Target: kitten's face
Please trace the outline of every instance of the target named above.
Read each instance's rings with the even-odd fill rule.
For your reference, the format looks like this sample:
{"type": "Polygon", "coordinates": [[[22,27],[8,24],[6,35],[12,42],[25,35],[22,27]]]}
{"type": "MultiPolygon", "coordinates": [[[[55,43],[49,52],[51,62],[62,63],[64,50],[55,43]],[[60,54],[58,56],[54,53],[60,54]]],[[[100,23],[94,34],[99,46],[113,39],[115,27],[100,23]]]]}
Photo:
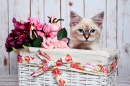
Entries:
{"type": "Polygon", "coordinates": [[[83,42],[87,42],[85,43],[95,41],[99,41],[100,37],[101,30],[101,26],[103,18],[103,15],[101,14],[97,16],[97,14],[95,17],[91,18],[82,18],[75,13],[73,11],[71,14],[71,22],[70,24],[71,28],[70,30],[71,34],[71,38],[73,38],[80,42],[80,41],[83,42]]]}

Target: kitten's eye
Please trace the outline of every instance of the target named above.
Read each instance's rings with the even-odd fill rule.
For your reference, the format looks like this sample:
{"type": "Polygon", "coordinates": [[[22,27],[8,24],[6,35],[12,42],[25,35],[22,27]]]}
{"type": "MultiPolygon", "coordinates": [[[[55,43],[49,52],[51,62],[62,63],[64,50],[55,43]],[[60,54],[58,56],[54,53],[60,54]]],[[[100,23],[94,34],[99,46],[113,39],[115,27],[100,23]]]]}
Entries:
{"type": "Polygon", "coordinates": [[[90,33],[94,33],[95,31],[96,30],[92,29],[91,28],[90,33]]]}
{"type": "Polygon", "coordinates": [[[79,32],[82,33],[85,31],[82,29],[78,29],[79,32]]]}

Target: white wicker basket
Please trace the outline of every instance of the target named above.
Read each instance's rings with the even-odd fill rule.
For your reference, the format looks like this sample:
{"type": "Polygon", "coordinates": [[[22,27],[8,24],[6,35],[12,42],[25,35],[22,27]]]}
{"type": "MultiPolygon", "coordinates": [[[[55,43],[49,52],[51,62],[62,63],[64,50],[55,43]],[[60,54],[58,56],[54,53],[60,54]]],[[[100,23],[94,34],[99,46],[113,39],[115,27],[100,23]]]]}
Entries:
{"type": "MultiPolygon", "coordinates": [[[[79,72],[68,70],[60,69],[61,73],[62,71],[62,76],[63,76],[66,82],[67,86],[115,86],[116,84],[117,68],[115,69],[110,73],[104,74],[105,73],[100,74],[92,73],[85,73],[79,72]]],[[[40,66],[32,65],[19,64],[19,86],[58,86],[57,82],[54,77],[52,71],[53,70],[50,70],[36,77],[29,77],[33,70],[34,71],[40,66]]]]}
{"type": "MultiPolygon", "coordinates": [[[[60,72],[62,72],[62,76],[63,76],[66,82],[66,85],[69,86],[115,86],[116,84],[117,70],[117,66],[112,72],[108,73],[95,73],[84,71],[84,72],[81,70],[75,69],[79,71],[72,70],[68,68],[68,69],[61,67],[59,67],[60,72]]],[[[18,70],[19,78],[19,86],[58,86],[57,82],[54,77],[51,69],[48,71],[47,71],[44,73],[34,77],[31,77],[30,74],[31,74],[38,69],[39,66],[38,65],[30,64],[21,64],[20,62],[18,68],[19,72],[18,70]]]]}

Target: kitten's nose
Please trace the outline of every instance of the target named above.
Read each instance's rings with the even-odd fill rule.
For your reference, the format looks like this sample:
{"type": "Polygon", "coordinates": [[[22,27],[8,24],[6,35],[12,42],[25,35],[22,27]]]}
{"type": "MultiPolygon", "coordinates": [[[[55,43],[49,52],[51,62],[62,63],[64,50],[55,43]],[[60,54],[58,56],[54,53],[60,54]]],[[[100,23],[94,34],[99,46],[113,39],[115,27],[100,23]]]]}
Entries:
{"type": "Polygon", "coordinates": [[[87,39],[90,37],[87,35],[84,37],[87,39]]]}

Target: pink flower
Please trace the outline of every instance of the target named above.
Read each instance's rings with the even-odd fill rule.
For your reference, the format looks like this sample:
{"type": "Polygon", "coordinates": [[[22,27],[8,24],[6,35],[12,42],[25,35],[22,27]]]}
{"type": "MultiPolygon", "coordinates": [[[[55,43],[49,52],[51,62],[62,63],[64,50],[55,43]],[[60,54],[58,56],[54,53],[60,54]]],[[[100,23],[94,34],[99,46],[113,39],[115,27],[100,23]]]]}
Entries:
{"type": "Polygon", "coordinates": [[[47,60],[46,59],[42,59],[43,61],[47,63],[47,60]]]}
{"type": "Polygon", "coordinates": [[[20,63],[21,63],[21,61],[22,57],[19,55],[18,54],[17,62],[20,63]]]}
{"type": "Polygon", "coordinates": [[[45,25],[44,28],[44,32],[47,33],[47,32],[51,33],[52,32],[52,28],[53,28],[51,23],[49,23],[45,25]]]}
{"type": "Polygon", "coordinates": [[[56,65],[61,65],[62,63],[62,61],[61,60],[57,60],[56,63],[56,65]]]}
{"type": "Polygon", "coordinates": [[[101,70],[104,72],[102,73],[107,73],[108,71],[108,66],[104,65],[101,67],[101,70]]]}
{"type": "Polygon", "coordinates": [[[60,86],[62,86],[66,83],[65,82],[64,80],[60,78],[59,81],[60,86]]]}
{"type": "Polygon", "coordinates": [[[51,22],[55,19],[55,15],[53,14],[51,17],[51,22]]]}
{"type": "Polygon", "coordinates": [[[55,46],[55,48],[68,48],[67,43],[63,41],[58,40],[58,42],[55,46]]]}
{"type": "Polygon", "coordinates": [[[65,42],[68,43],[68,39],[67,38],[64,38],[61,40],[65,42]]]}
{"type": "Polygon", "coordinates": [[[47,38],[47,40],[44,36],[43,38],[43,42],[41,43],[41,47],[47,49],[53,49],[54,47],[58,42],[57,38],[56,37],[54,38],[47,38]]]}
{"type": "Polygon", "coordinates": [[[49,68],[47,64],[45,64],[47,63],[43,64],[42,69],[45,71],[49,70],[49,68]]]}
{"type": "Polygon", "coordinates": [[[34,60],[34,57],[29,57],[33,60],[34,60]]]}
{"type": "Polygon", "coordinates": [[[58,32],[61,28],[62,27],[57,24],[58,23],[53,23],[52,26],[53,27],[52,31],[54,32],[58,32]]]}
{"type": "Polygon", "coordinates": [[[40,22],[38,17],[28,17],[27,21],[28,20],[31,24],[35,23],[33,24],[38,25],[40,22]]]}
{"type": "Polygon", "coordinates": [[[71,67],[79,69],[81,69],[81,68],[77,62],[72,62],[71,65],[71,67]]]}
{"type": "Polygon", "coordinates": [[[43,23],[40,23],[38,24],[36,29],[39,30],[41,30],[43,27],[43,23]]]}
{"type": "Polygon", "coordinates": [[[72,60],[71,56],[69,54],[67,55],[66,55],[65,59],[67,62],[71,62],[72,60]]]}
{"type": "Polygon", "coordinates": [[[114,67],[113,63],[112,62],[111,67],[113,71],[114,67]]]}
{"type": "Polygon", "coordinates": [[[44,33],[40,31],[36,31],[38,32],[36,33],[42,37],[44,36],[44,33]]]}
{"type": "Polygon", "coordinates": [[[59,75],[60,72],[58,68],[55,68],[53,71],[54,76],[55,75],[59,75]]]}

